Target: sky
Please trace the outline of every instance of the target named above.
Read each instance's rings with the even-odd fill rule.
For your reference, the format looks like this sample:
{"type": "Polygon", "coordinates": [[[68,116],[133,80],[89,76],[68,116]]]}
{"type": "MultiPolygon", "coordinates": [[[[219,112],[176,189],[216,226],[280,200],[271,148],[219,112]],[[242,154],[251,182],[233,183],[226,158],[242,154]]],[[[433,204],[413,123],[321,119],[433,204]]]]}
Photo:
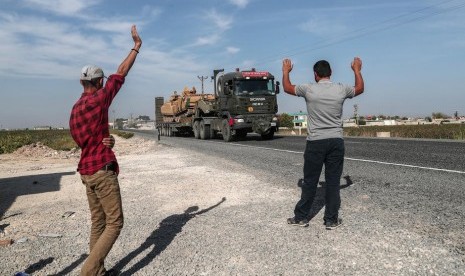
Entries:
{"type": "MultiPolygon", "coordinates": [[[[312,69],[315,62],[324,59],[330,62],[332,69],[332,81],[353,85],[354,76],[349,63],[358,55],[363,61],[362,75],[365,81],[365,92],[359,97],[347,100],[344,107],[344,118],[351,117],[357,104],[359,115],[376,115],[418,117],[431,116],[432,112],[465,115],[465,2],[461,0],[351,0],[292,0],[288,1],[268,0],[160,0],[156,1],[90,0],[0,0],[0,129],[31,128],[38,126],[68,127],[70,110],[83,91],[78,79],[83,65],[94,64],[102,67],[106,75],[113,74],[134,45],[130,33],[131,25],[136,25],[143,42],[136,61],[123,86],[110,107],[110,118],[135,118],[142,115],[154,117],[154,98],[160,96],[167,98],[175,91],[194,86],[201,92],[201,77],[210,77],[214,68],[229,71],[255,69],[259,71],[269,71],[281,82],[283,58],[290,58],[295,66],[290,77],[293,84],[314,82],[312,69]]],[[[278,96],[279,114],[305,111],[305,100],[281,92],[278,96]]],[[[213,84],[210,79],[204,81],[204,93],[213,93],[213,84]]]]}

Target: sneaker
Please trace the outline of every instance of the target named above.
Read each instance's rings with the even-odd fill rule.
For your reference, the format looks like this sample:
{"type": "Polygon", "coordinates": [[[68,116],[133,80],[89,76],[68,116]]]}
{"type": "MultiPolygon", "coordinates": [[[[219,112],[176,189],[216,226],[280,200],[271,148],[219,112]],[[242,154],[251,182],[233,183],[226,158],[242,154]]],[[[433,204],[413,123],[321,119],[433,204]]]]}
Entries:
{"type": "Polygon", "coordinates": [[[329,221],[325,223],[325,226],[327,230],[331,230],[335,229],[341,225],[342,225],[342,219],[338,218],[337,221],[333,222],[329,222],[329,221]]]}
{"type": "Polygon", "coordinates": [[[294,226],[298,226],[305,227],[309,226],[308,220],[307,219],[297,220],[296,220],[294,216],[293,218],[289,218],[287,219],[287,223],[294,226]]]}

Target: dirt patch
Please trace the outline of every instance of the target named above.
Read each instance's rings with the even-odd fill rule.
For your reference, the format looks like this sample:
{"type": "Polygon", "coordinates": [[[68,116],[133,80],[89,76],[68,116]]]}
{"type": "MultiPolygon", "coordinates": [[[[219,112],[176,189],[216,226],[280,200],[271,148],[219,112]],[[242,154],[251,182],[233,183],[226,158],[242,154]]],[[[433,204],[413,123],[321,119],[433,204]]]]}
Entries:
{"type": "MultiPolygon", "coordinates": [[[[18,149],[14,152],[10,154],[0,154],[0,177],[10,177],[25,171],[39,171],[54,168],[64,167],[73,165],[77,167],[80,157],[81,151],[79,148],[75,148],[69,151],[63,151],[55,150],[41,143],[29,144],[18,149]]],[[[154,151],[158,146],[155,141],[152,141],[138,137],[127,139],[115,136],[115,145],[113,149],[117,157],[123,156],[131,154],[138,155],[154,151]]]]}
{"type": "Polygon", "coordinates": [[[55,150],[39,142],[28,145],[23,146],[12,153],[12,156],[19,159],[39,158],[50,159],[66,159],[75,158],[73,159],[79,158],[80,154],[80,149],[76,148],[69,151],[61,151],[55,150]]]}

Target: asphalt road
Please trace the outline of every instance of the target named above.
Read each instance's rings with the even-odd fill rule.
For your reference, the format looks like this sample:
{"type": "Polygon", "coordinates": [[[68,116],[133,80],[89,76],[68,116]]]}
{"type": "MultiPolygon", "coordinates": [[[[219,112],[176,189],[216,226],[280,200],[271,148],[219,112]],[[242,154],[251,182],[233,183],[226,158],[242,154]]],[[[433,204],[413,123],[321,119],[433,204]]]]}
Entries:
{"type": "MultiPolygon", "coordinates": [[[[465,174],[465,162],[462,157],[465,156],[465,142],[459,141],[415,139],[355,138],[345,137],[346,156],[346,160],[391,166],[421,168],[425,170],[442,171],[461,174],[465,174]]],[[[239,146],[261,148],[264,150],[280,151],[299,154],[303,154],[305,147],[305,137],[289,136],[278,136],[274,139],[269,141],[263,140],[258,136],[249,134],[245,140],[235,142],[230,145],[239,146]]],[[[205,143],[216,143],[223,144],[223,140],[198,141],[191,138],[181,138],[161,137],[162,143],[174,144],[191,149],[203,151],[205,143]]],[[[145,132],[139,132],[139,134],[149,137],[155,137],[154,132],[149,131],[145,132]]],[[[229,154],[227,148],[222,155],[221,150],[217,153],[229,158],[235,158],[229,154]]],[[[208,150],[212,149],[207,146],[208,150]]]]}

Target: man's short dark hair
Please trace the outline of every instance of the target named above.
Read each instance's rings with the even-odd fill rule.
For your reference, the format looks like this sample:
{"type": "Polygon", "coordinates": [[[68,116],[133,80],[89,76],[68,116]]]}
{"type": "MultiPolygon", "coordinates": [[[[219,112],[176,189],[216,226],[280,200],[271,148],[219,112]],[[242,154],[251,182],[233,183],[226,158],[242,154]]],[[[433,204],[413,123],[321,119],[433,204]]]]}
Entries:
{"type": "Polygon", "coordinates": [[[317,62],[314,65],[313,69],[316,74],[321,78],[323,78],[330,77],[332,72],[331,69],[329,62],[325,60],[321,60],[317,62]]]}
{"type": "Polygon", "coordinates": [[[88,80],[81,80],[81,84],[82,84],[84,88],[89,88],[94,87],[96,88],[98,84],[98,82],[103,78],[94,78],[96,79],[88,80]]]}

